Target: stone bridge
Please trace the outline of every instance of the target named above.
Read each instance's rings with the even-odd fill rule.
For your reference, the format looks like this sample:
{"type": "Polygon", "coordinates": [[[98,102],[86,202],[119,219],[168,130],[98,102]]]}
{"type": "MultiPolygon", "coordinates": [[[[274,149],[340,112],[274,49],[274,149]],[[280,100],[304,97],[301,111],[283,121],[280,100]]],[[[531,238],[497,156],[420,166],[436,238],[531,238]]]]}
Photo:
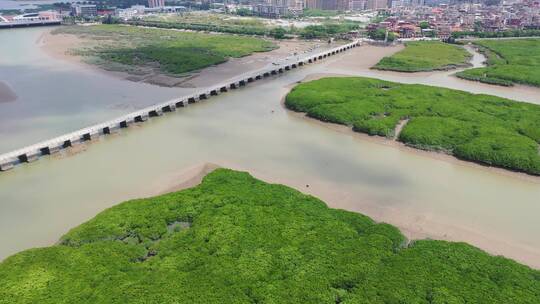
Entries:
{"type": "Polygon", "coordinates": [[[351,49],[360,45],[360,40],[330,49],[324,51],[319,53],[296,58],[290,62],[267,67],[240,75],[219,84],[201,90],[195,93],[148,107],[112,120],[81,129],[77,131],[48,140],[7,153],[0,155],[0,171],[5,171],[10,169],[19,164],[32,162],[39,159],[41,156],[50,155],[58,152],[63,149],[103,136],[116,132],[120,129],[129,127],[130,125],[144,122],[150,118],[160,116],[167,112],[175,111],[179,107],[183,107],[196,102],[246,85],[252,82],[285,72],[315,62],[351,49]]]}

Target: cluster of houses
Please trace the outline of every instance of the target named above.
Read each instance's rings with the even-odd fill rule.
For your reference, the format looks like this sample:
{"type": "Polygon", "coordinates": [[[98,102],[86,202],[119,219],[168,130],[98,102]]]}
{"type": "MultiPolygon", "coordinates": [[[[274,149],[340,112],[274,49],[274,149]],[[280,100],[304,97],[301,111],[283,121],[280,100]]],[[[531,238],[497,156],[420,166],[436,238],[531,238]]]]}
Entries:
{"type": "Polygon", "coordinates": [[[493,32],[511,30],[540,29],[540,0],[524,0],[526,1],[505,2],[499,5],[488,5],[480,3],[462,3],[454,5],[441,4],[435,7],[423,6],[394,7],[385,12],[391,16],[380,22],[367,25],[367,31],[382,29],[396,34],[400,38],[435,37],[445,39],[449,37],[452,32],[474,31],[493,32]]]}

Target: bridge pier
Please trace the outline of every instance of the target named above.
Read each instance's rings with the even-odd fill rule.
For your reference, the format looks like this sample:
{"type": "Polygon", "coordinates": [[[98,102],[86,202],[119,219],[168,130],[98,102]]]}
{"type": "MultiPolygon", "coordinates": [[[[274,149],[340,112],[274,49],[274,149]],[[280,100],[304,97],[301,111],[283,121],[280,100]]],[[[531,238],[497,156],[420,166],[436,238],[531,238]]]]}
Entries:
{"type": "Polygon", "coordinates": [[[82,142],[86,141],[90,141],[90,140],[94,139],[99,136],[99,134],[94,132],[89,132],[84,134],[80,137],[80,141],[82,142]]]}
{"type": "Polygon", "coordinates": [[[149,117],[157,117],[163,115],[163,113],[161,109],[156,109],[149,111],[148,114],[149,117]]]}
{"type": "Polygon", "coordinates": [[[228,91],[227,87],[221,87],[220,90],[220,92],[227,92],[228,91]]]}
{"type": "Polygon", "coordinates": [[[257,80],[259,80],[263,78],[263,76],[262,75],[258,75],[254,78],[257,80]]]}
{"type": "Polygon", "coordinates": [[[176,111],[176,105],[174,104],[168,104],[170,105],[163,106],[162,109],[163,112],[171,112],[176,111]]]}
{"type": "Polygon", "coordinates": [[[207,94],[205,93],[203,93],[199,95],[199,100],[202,100],[207,99],[207,94]]]}
{"type": "Polygon", "coordinates": [[[50,155],[58,153],[63,147],[63,143],[58,143],[54,144],[51,144],[40,149],[42,155],[50,155]]]}
{"type": "Polygon", "coordinates": [[[179,100],[181,101],[177,101],[175,104],[175,105],[177,108],[180,107],[184,107],[187,102],[187,100],[179,100]]]}
{"type": "Polygon", "coordinates": [[[286,71],[290,70],[290,66],[285,66],[285,70],[288,70],[286,71]]]}
{"type": "Polygon", "coordinates": [[[219,95],[218,94],[218,90],[212,90],[211,92],[210,90],[210,95],[213,96],[219,95]]]}
{"type": "Polygon", "coordinates": [[[269,72],[265,72],[264,74],[263,72],[263,77],[269,77],[270,75],[270,73],[269,72]]]}
{"type": "Polygon", "coordinates": [[[40,152],[34,151],[32,152],[30,152],[24,153],[18,156],[18,160],[21,162],[25,162],[28,163],[36,161],[39,157],[40,152]]]}
{"type": "Polygon", "coordinates": [[[278,73],[283,73],[284,72],[283,68],[279,68],[278,71],[278,73]]]}
{"type": "Polygon", "coordinates": [[[142,115],[138,115],[134,117],[134,122],[139,123],[141,123],[147,121],[149,116],[148,114],[140,114],[142,115]]]}
{"type": "Polygon", "coordinates": [[[102,129],[102,133],[105,135],[108,135],[114,133],[117,129],[110,126],[107,126],[102,129]]]}
{"type": "Polygon", "coordinates": [[[248,83],[254,82],[254,78],[253,77],[249,77],[247,80],[248,83]]]}
{"type": "Polygon", "coordinates": [[[196,102],[197,100],[196,101],[195,97],[189,97],[188,100],[188,104],[191,104],[196,102]]]}

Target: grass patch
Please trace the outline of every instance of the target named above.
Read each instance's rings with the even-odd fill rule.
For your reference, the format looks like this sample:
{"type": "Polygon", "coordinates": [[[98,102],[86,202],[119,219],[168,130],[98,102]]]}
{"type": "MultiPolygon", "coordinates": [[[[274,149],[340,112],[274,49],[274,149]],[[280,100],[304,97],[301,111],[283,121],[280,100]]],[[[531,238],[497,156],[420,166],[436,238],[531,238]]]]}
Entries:
{"type": "Polygon", "coordinates": [[[458,77],[470,80],[479,81],[484,83],[508,86],[515,84],[522,84],[536,86],[540,86],[540,39],[514,39],[510,40],[480,40],[474,42],[487,57],[487,67],[478,68],[466,70],[456,74],[458,77]]]}
{"type": "Polygon", "coordinates": [[[168,74],[179,75],[224,62],[229,58],[246,56],[256,52],[262,52],[271,50],[277,47],[272,42],[258,38],[227,35],[216,35],[200,33],[185,32],[114,25],[85,26],[63,27],[57,32],[72,34],[90,38],[95,41],[100,41],[99,46],[78,50],[78,53],[85,56],[98,58],[102,65],[120,64],[126,66],[126,70],[130,71],[130,67],[157,67],[163,72],[168,74]]]}
{"type": "Polygon", "coordinates": [[[193,188],[152,198],[129,201],[108,209],[65,235],[60,245],[24,251],[8,258],[0,264],[0,303],[314,303],[505,303],[537,303],[540,299],[540,272],[505,258],[491,256],[480,250],[464,243],[428,240],[417,241],[407,247],[403,235],[393,226],[376,222],[360,214],[329,208],[322,201],[284,186],[268,184],[255,179],[246,173],[218,169],[204,178],[202,184],[193,188]],[[176,229],[168,229],[171,223],[188,223],[176,229]]]}
{"type": "Polygon", "coordinates": [[[265,19],[254,17],[231,17],[226,15],[196,12],[192,12],[179,15],[164,15],[148,16],[139,20],[131,20],[127,22],[128,24],[166,28],[181,29],[197,31],[220,32],[236,34],[253,35],[270,35],[272,30],[277,27],[268,23],[265,19]]]}
{"type": "Polygon", "coordinates": [[[374,66],[373,69],[407,72],[414,72],[440,70],[446,70],[468,65],[471,55],[462,47],[437,41],[419,41],[415,42],[409,42],[405,44],[405,49],[389,57],[385,57],[374,66]]]}
{"type": "Polygon", "coordinates": [[[394,129],[401,119],[410,119],[399,135],[399,140],[409,145],[422,149],[443,151],[462,159],[528,173],[540,176],[540,106],[491,96],[429,86],[402,84],[367,78],[326,78],[298,85],[286,97],[286,107],[295,111],[306,112],[308,116],[324,121],[352,126],[355,131],[389,137],[394,137],[394,129]]]}
{"type": "MultiPolygon", "coordinates": [[[[316,22],[303,28],[298,28],[294,26],[281,26],[271,22],[267,19],[254,17],[232,17],[221,14],[211,14],[196,12],[181,15],[153,16],[146,17],[140,20],[132,20],[125,22],[132,25],[174,29],[181,29],[197,31],[201,31],[220,32],[247,35],[252,35],[269,36],[280,39],[292,36],[298,36],[305,39],[313,39],[326,38],[339,35],[359,28],[360,23],[348,20],[344,20],[340,21],[327,18],[316,22]]],[[[323,11],[327,13],[332,11],[323,11]]]]}

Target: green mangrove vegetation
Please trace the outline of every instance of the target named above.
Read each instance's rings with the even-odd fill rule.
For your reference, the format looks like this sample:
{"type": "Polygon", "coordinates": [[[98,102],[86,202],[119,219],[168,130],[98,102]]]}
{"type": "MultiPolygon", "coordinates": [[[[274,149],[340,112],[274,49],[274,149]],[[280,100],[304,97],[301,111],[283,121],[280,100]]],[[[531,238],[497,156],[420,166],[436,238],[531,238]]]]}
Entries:
{"type": "Polygon", "coordinates": [[[520,37],[536,37],[540,36],[540,30],[536,29],[526,29],[522,30],[511,30],[491,32],[483,31],[464,31],[452,32],[451,35],[455,39],[471,37],[484,38],[497,38],[520,37]]]}
{"type": "Polygon", "coordinates": [[[461,91],[423,85],[403,84],[361,77],[349,77],[345,78],[326,78],[297,85],[287,96],[285,106],[293,111],[306,112],[308,116],[324,121],[352,126],[355,131],[394,138],[396,126],[401,122],[408,121],[396,139],[406,144],[421,149],[441,151],[455,156],[461,159],[523,172],[540,176],[540,106],[482,94],[473,94],[461,91]]]}
{"type": "Polygon", "coordinates": [[[503,40],[480,40],[473,43],[487,56],[487,67],[469,69],[458,73],[455,75],[461,78],[487,83],[506,86],[510,86],[514,84],[522,84],[536,86],[540,86],[540,39],[507,39],[503,40]]]}
{"type": "Polygon", "coordinates": [[[444,43],[437,41],[418,41],[414,42],[409,42],[405,44],[405,49],[389,57],[385,57],[372,68],[382,70],[388,70],[404,72],[414,72],[440,70],[446,70],[468,65],[471,55],[470,53],[460,46],[444,43]]]}
{"type": "Polygon", "coordinates": [[[261,52],[273,50],[277,46],[270,41],[258,38],[229,35],[214,35],[201,33],[185,32],[115,25],[99,25],[97,26],[76,26],[59,28],[56,33],[74,34],[83,37],[91,37],[93,41],[100,41],[99,45],[78,50],[79,54],[95,59],[97,64],[109,67],[120,67],[116,69],[130,71],[145,67],[156,68],[168,74],[179,75],[184,73],[200,69],[227,61],[230,57],[240,57],[252,54],[254,52],[261,52]]]}
{"type": "Polygon", "coordinates": [[[193,188],[152,198],[132,200],[113,207],[67,233],[58,245],[24,251],[8,258],[0,264],[0,304],[35,303],[273,303],[420,303],[532,304],[540,302],[540,272],[505,258],[492,256],[468,244],[429,240],[419,240],[408,244],[402,234],[394,226],[375,222],[364,215],[330,208],[316,198],[281,185],[267,184],[245,173],[219,169],[206,176],[201,184],[193,188]]]}

